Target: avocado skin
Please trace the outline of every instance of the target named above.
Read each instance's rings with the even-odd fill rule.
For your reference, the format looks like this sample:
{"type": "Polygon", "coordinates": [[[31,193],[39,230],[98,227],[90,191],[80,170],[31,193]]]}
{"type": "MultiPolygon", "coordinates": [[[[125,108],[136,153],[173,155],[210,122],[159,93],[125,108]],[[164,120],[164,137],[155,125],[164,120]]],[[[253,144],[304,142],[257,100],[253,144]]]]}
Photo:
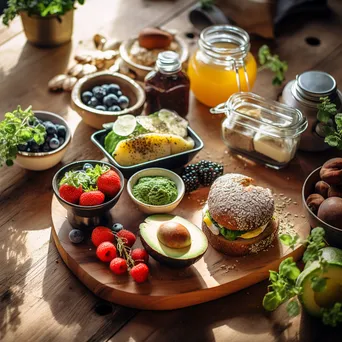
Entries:
{"type": "Polygon", "coordinates": [[[199,260],[205,254],[206,250],[201,254],[193,258],[187,259],[176,259],[165,256],[159,253],[148,245],[148,243],[144,240],[142,236],[140,236],[141,241],[148,254],[154,259],[162,264],[166,265],[171,268],[185,268],[190,266],[199,260]]]}

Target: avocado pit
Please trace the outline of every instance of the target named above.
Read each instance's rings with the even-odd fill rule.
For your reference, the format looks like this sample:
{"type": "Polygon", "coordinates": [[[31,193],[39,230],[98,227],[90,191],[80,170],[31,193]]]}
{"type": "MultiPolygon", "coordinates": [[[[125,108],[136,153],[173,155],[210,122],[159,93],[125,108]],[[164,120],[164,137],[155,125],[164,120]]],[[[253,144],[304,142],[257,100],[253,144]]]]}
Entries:
{"type": "Polygon", "coordinates": [[[169,248],[173,248],[178,249],[187,247],[191,245],[191,236],[188,229],[183,225],[177,222],[168,221],[160,225],[157,232],[157,237],[160,242],[169,248]]]}

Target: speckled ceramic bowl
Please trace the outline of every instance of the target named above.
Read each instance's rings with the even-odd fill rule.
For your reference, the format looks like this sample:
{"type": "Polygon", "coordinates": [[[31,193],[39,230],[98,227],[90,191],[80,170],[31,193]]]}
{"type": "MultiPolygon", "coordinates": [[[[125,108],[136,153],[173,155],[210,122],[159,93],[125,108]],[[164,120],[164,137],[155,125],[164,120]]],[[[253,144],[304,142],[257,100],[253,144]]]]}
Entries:
{"type": "Polygon", "coordinates": [[[55,150],[47,152],[40,152],[36,153],[30,152],[24,152],[18,151],[15,161],[16,164],[25,169],[37,171],[45,170],[51,168],[57,164],[61,161],[71,141],[71,132],[70,128],[65,120],[60,116],[56,114],[50,112],[44,111],[34,111],[36,117],[44,121],[50,121],[55,124],[60,124],[65,126],[67,131],[65,140],[63,144],[55,150]]]}

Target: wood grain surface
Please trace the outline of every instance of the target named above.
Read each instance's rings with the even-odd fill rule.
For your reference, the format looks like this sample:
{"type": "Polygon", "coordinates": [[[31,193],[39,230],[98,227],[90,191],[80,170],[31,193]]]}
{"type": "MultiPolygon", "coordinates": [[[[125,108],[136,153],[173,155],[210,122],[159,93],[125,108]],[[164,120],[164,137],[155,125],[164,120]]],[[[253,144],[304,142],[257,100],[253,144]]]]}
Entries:
{"type": "MultiPolygon", "coordinates": [[[[15,167],[0,169],[0,341],[149,341],[224,341],[241,342],[253,340],[258,341],[340,341],[341,329],[326,328],[318,321],[303,314],[293,319],[288,318],[284,306],[271,314],[264,311],[261,305],[262,298],[266,292],[267,281],[211,302],[183,309],[161,312],[141,311],[107,303],[94,296],[65,266],[51,238],[51,206],[52,196],[51,181],[54,174],[62,165],[77,160],[103,157],[89,139],[94,130],[82,123],[78,115],[70,109],[70,94],[52,94],[47,91],[47,80],[74,64],[72,55],[90,45],[93,34],[101,33],[118,40],[137,34],[140,28],[154,24],[176,29],[182,34],[191,33],[196,37],[187,41],[193,47],[197,36],[187,19],[187,12],[195,1],[101,0],[88,0],[75,13],[75,29],[72,43],[53,49],[38,49],[27,43],[18,19],[10,29],[0,28],[0,116],[19,105],[54,111],[67,119],[74,133],[72,148],[68,150],[61,164],[45,172],[31,172],[15,167]]],[[[341,56],[342,2],[338,0],[328,1],[333,10],[331,17],[323,19],[298,17],[288,22],[275,43],[267,42],[289,65],[287,80],[293,79],[297,73],[311,69],[319,69],[332,73],[338,84],[342,84],[341,56]],[[321,41],[318,46],[307,45],[306,37],[316,37],[321,41]]],[[[211,151],[217,150],[216,155],[226,158],[224,145],[217,146],[211,143],[211,137],[219,133],[220,118],[209,116],[208,109],[191,98],[191,123],[196,132],[200,126],[213,122],[216,128],[203,137],[207,146],[198,157],[208,158],[211,151]]],[[[329,158],[337,154],[333,150],[321,154],[299,153],[288,169],[279,173],[273,172],[274,177],[286,177],[291,173],[299,183],[313,169],[329,158]]],[[[281,88],[271,86],[272,75],[263,70],[258,76],[254,89],[255,93],[274,99],[281,93],[281,88]]],[[[241,172],[253,174],[253,166],[238,160],[241,172]]],[[[266,41],[253,39],[252,48],[254,53],[266,41]]],[[[228,171],[237,167],[234,161],[228,171]]],[[[235,158],[227,153],[228,161],[235,158]]]]}

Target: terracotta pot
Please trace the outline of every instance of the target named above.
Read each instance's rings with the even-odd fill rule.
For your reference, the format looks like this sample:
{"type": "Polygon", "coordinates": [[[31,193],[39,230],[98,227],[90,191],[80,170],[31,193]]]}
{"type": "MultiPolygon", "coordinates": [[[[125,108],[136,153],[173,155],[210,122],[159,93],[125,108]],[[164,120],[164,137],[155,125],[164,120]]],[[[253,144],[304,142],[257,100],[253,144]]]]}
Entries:
{"type": "Polygon", "coordinates": [[[73,31],[73,23],[74,11],[72,10],[61,16],[52,16],[42,17],[35,15],[29,16],[26,11],[20,13],[26,37],[28,41],[35,45],[45,47],[52,47],[60,45],[69,42],[71,39],[73,31]]]}

